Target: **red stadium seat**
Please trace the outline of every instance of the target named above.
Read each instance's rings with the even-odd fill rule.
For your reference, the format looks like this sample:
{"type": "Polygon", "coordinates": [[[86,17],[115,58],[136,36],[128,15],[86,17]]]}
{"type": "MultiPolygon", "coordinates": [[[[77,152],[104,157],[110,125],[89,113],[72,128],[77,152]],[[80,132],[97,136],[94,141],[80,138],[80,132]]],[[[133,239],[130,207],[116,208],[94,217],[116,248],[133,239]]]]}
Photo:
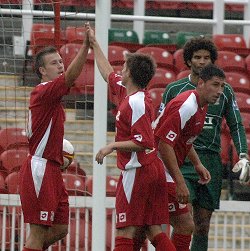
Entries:
{"type": "Polygon", "coordinates": [[[249,94],[240,92],[235,92],[235,93],[237,104],[241,112],[250,112],[250,98],[249,94]]]}
{"type": "Polygon", "coordinates": [[[19,194],[19,173],[17,172],[13,172],[9,174],[5,179],[5,181],[7,188],[9,194],[19,194]]]}
{"type": "Polygon", "coordinates": [[[75,196],[79,196],[88,195],[88,193],[86,191],[85,177],[82,176],[69,173],[63,173],[62,176],[63,176],[63,180],[65,184],[67,190],[69,194],[70,195],[75,196]]]}
{"type": "Polygon", "coordinates": [[[188,68],[184,62],[183,55],[183,49],[179,49],[175,51],[173,55],[173,58],[174,64],[178,71],[180,71],[187,70],[188,68]]]}
{"type": "Polygon", "coordinates": [[[82,44],[84,39],[85,33],[85,29],[84,27],[80,27],[68,26],[66,29],[65,33],[66,39],[68,43],[78,43],[82,44]]]}
{"type": "Polygon", "coordinates": [[[239,55],[233,52],[229,51],[218,51],[218,58],[215,63],[225,71],[235,71],[246,72],[245,64],[245,60],[239,55]]]}
{"type": "Polygon", "coordinates": [[[18,148],[28,148],[28,141],[25,130],[21,128],[6,128],[0,130],[0,154],[4,151],[9,149],[18,148]]]}
{"type": "Polygon", "coordinates": [[[0,160],[2,164],[2,165],[7,171],[7,173],[10,173],[14,171],[18,171],[26,159],[28,155],[28,150],[22,149],[11,149],[4,151],[0,156],[0,160]]]}
{"type": "Polygon", "coordinates": [[[87,176],[86,175],[86,172],[81,168],[79,163],[74,159],[67,169],[66,172],[69,173],[79,175],[83,177],[87,176]]]}
{"type": "Polygon", "coordinates": [[[108,48],[108,59],[111,65],[123,65],[125,61],[125,57],[124,59],[125,54],[129,52],[126,48],[118,46],[113,45],[109,45],[108,48]]]}
{"type": "Polygon", "coordinates": [[[226,72],[226,81],[233,87],[234,91],[241,92],[250,92],[250,81],[247,74],[246,74],[239,72],[226,72]]]}
{"type": "MultiPolygon", "coordinates": [[[[118,179],[116,177],[110,176],[106,176],[106,196],[115,197],[117,184],[118,183],[118,179]]],[[[93,194],[93,178],[92,176],[88,176],[86,183],[87,189],[87,191],[91,194],[93,194]]]]}
{"type": "Polygon", "coordinates": [[[176,80],[177,80],[188,77],[191,72],[190,70],[182,70],[184,71],[180,71],[176,78],[176,80]]]}
{"type": "Polygon", "coordinates": [[[32,51],[32,55],[34,55],[40,50],[45,47],[50,45],[58,47],[60,47],[64,44],[66,43],[65,33],[61,32],[61,37],[59,43],[60,44],[55,44],[54,33],[54,25],[50,24],[39,23],[35,23],[32,27],[31,34],[30,43],[30,47],[32,51]]]}
{"type": "Polygon", "coordinates": [[[157,65],[157,67],[161,67],[173,69],[175,70],[175,68],[173,64],[173,57],[171,53],[162,48],[158,47],[151,47],[147,46],[142,48],[136,51],[139,53],[148,54],[152,56],[154,58],[157,65]]]}
{"type": "Polygon", "coordinates": [[[175,72],[169,69],[159,68],[157,68],[155,74],[149,83],[147,87],[147,89],[158,88],[165,88],[167,85],[168,84],[175,81],[176,79],[176,77],[175,72]]]}
{"type": "Polygon", "coordinates": [[[246,131],[250,132],[250,113],[246,112],[241,112],[242,122],[244,126],[246,131]]]}
{"type": "Polygon", "coordinates": [[[246,67],[246,71],[247,69],[248,74],[250,74],[250,53],[245,59],[246,67]]]}
{"type": "Polygon", "coordinates": [[[152,99],[153,104],[155,112],[155,117],[157,117],[160,105],[162,101],[162,97],[165,90],[165,88],[151,88],[153,89],[149,89],[148,91],[152,99]]]}
{"type": "Polygon", "coordinates": [[[0,175],[0,193],[3,194],[8,193],[6,186],[5,179],[5,178],[1,173],[0,175]]]}

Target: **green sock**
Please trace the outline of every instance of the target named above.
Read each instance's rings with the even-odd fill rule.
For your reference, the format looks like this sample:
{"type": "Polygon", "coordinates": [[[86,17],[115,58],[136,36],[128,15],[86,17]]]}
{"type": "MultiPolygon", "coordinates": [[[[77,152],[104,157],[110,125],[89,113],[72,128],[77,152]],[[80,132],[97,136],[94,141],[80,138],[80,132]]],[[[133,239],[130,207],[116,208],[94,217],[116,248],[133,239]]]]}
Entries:
{"type": "Polygon", "coordinates": [[[191,248],[190,251],[198,251],[196,250],[203,251],[207,251],[208,249],[208,236],[206,235],[193,235],[191,248]]]}

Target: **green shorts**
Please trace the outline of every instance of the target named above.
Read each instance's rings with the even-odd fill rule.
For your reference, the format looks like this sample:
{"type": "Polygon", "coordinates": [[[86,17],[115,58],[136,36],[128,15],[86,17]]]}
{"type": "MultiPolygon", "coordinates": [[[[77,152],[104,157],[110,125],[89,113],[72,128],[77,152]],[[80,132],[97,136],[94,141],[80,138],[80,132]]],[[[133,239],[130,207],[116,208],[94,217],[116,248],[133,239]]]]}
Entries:
{"type": "Polygon", "coordinates": [[[185,161],[184,165],[181,167],[181,171],[185,179],[188,189],[189,189],[191,202],[193,205],[197,204],[201,207],[212,211],[219,208],[221,191],[222,187],[222,178],[223,168],[220,155],[219,153],[197,151],[197,152],[202,163],[209,171],[211,176],[211,180],[207,185],[202,185],[198,183],[199,177],[190,161],[185,161]]]}

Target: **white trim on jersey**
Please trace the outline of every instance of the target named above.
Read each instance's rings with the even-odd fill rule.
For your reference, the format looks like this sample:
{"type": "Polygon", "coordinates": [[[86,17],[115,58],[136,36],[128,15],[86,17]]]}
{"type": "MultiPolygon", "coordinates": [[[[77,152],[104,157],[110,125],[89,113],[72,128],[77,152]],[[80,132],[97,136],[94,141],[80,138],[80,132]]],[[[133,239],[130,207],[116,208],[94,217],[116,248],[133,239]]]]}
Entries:
{"type": "Polygon", "coordinates": [[[138,160],[137,155],[137,153],[135,152],[131,152],[131,156],[130,160],[125,166],[125,170],[128,170],[133,168],[137,168],[142,166],[138,160]]]}
{"type": "Polygon", "coordinates": [[[32,115],[30,109],[28,112],[28,116],[27,131],[27,137],[30,138],[31,138],[31,137],[33,134],[32,129],[32,125],[31,127],[32,123],[32,115]]]}
{"type": "Polygon", "coordinates": [[[131,126],[133,126],[140,118],[141,117],[145,114],[145,103],[144,98],[145,100],[145,96],[144,92],[138,92],[129,97],[129,103],[131,107],[132,111],[132,117],[131,126]]]}
{"type": "Polygon", "coordinates": [[[31,161],[31,168],[34,185],[37,197],[39,196],[40,191],[44,175],[46,167],[47,160],[46,159],[35,156],[32,156],[31,161]]]}
{"type": "Polygon", "coordinates": [[[34,155],[37,156],[42,157],[43,155],[43,153],[47,144],[49,136],[50,136],[50,133],[52,124],[52,120],[51,118],[48,128],[47,127],[46,131],[42,138],[37,147],[34,155]]]}
{"type": "Polygon", "coordinates": [[[128,203],[130,202],[135,178],[136,170],[137,169],[131,169],[127,171],[122,171],[122,182],[124,190],[128,203]]]}
{"type": "Polygon", "coordinates": [[[179,110],[180,117],[181,121],[181,128],[182,130],[185,126],[187,121],[197,112],[198,108],[198,106],[196,96],[194,93],[191,93],[190,95],[182,105],[179,110]]]}

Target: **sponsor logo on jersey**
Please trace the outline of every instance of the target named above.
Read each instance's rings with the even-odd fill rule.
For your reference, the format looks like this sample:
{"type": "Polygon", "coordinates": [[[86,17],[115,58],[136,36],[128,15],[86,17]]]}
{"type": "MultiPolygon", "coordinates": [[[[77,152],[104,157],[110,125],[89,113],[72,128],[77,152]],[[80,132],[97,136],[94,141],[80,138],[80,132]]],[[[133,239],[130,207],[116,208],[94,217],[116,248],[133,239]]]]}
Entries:
{"type": "Polygon", "coordinates": [[[40,220],[43,221],[47,221],[48,219],[48,212],[46,211],[40,211],[40,220]]]}
{"type": "Polygon", "coordinates": [[[118,222],[126,222],[126,213],[119,213],[118,218],[118,222]]]}
{"type": "Polygon", "coordinates": [[[176,139],[177,134],[171,130],[170,130],[166,136],[166,138],[170,140],[170,141],[174,141],[175,137],[176,139]]]}
{"type": "Polygon", "coordinates": [[[141,142],[142,140],[142,135],[140,134],[136,134],[138,135],[134,135],[134,137],[137,141],[141,142]]]}
{"type": "Polygon", "coordinates": [[[169,212],[173,212],[177,210],[176,209],[174,203],[168,203],[169,212]]]}
{"type": "Polygon", "coordinates": [[[215,118],[208,116],[206,116],[203,129],[213,129],[213,119],[215,118]]]}

